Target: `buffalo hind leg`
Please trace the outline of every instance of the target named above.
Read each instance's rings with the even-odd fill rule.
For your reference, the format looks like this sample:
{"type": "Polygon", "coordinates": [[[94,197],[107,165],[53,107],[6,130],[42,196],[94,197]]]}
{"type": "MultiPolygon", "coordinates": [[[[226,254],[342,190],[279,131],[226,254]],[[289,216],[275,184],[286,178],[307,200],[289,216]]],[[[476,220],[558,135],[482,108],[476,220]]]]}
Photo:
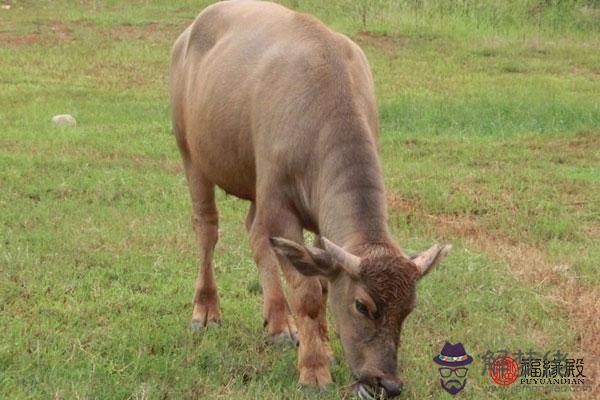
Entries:
{"type": "Polygon", "coordinates": [[[218,291],[213,270],[213,259],[214,249],[218,239],[218,215],[215,202],[214,185],[203,177],[201,173],[195,169],[186,167],[186,171],[192,200],[192,221],[199,245],[200,251],[199,266],[193,303],[193,311],[191,324],[192,330],[198,331],[208,326],[220,323],[220,312],[218,291]]]}
{"type": "Polygon", "coordinates": [[[286,342],[297,343],[297,329],[289,309],[282,287],[280,276],[280,269],[276,259],[271,249],[268,232],[264,225],[256,222],[256,205],[252,202],[246,220],[246,226],[250,234],[250,240],[253,256],[258,269],[261,285],[263,292],[263,314],[264,322],[270,342],[286,342]]]}

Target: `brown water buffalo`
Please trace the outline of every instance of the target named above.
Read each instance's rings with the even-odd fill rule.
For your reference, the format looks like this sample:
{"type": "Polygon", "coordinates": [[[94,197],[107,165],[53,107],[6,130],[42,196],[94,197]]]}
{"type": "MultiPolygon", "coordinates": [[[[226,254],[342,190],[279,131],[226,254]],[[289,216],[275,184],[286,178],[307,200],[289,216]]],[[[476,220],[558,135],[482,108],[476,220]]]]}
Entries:
{"type": "Polygon", "coordinates": [[[448,246],[436,246],[414,257],[407,256],[393,240],[388,230],[383,180],[377,150],[378,119],[371,72],[362,50],[346,36],[332,31],[315,18],[269,2],[247,1],[226,1],[207,7],[177,40],[172,50],[170,81],[173,128],[184,164],[192,200],[193,220],[201,251],[191,327],[198,330],[221,320],[219,298],[212,265],[213,251],[218,238],[218,217],[214,194],[215,184],[228,193],[251,202],[246,223],[263,290],[265,327],[271,339],[299,339],[298,367],[300,384],[323,387],[332,381],[329,366],[330,355],[325,314],[327,295],[348,364],[363,389],[383,390],[390,398],[401,391],[397,372],[397,351],[402,323],[414,307],[416,282],[447,253],[448,246]],[[303,244],[303,229],[316,233],[318,239],[313,247],[303,244]],[[289,288],[289,303],[285,298],[280,279],[281,270],[289,288]]]}

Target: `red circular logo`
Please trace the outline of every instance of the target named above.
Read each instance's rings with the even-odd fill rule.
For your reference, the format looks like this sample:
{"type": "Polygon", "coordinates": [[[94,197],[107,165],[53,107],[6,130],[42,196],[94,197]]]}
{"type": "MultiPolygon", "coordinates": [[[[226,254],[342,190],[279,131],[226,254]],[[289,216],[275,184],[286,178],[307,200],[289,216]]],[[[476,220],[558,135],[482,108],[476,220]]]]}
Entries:
{"type": "Polygon", "coordinates": [[[501,386],[509,386],[515,382],[519,375],[519,368],[518,364],[515,360],[507,356],[499,357],[494,360],[489,371],[490,376],[494,382],[501,386]]]}

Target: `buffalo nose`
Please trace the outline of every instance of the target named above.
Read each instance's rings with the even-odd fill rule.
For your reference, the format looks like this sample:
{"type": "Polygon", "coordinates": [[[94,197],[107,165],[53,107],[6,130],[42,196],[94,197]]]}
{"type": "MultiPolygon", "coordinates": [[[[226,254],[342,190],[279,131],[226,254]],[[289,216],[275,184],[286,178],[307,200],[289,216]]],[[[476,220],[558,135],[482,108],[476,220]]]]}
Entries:
{"type": "Polygon", "coordinates": [[[388,398],[397,397],[395,396],[401,395],[400,394],[402,390],[402,384],[398,382],[390,381],[391,380],[381,379],[380,384],[385,390],[388,398]]]}

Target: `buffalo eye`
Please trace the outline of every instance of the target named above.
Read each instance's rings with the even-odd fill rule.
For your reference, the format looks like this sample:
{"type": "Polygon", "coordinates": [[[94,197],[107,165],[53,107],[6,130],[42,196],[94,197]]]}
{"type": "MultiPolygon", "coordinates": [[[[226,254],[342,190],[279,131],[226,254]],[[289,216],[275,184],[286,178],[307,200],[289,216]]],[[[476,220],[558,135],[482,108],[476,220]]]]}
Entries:
{"type": "Polygon", "coordinates": [[[363,303],[357,300],[355,302],[355,306],[358,312],[368,317],[370,317],[369,311],[367,306],[363,303]]]}

